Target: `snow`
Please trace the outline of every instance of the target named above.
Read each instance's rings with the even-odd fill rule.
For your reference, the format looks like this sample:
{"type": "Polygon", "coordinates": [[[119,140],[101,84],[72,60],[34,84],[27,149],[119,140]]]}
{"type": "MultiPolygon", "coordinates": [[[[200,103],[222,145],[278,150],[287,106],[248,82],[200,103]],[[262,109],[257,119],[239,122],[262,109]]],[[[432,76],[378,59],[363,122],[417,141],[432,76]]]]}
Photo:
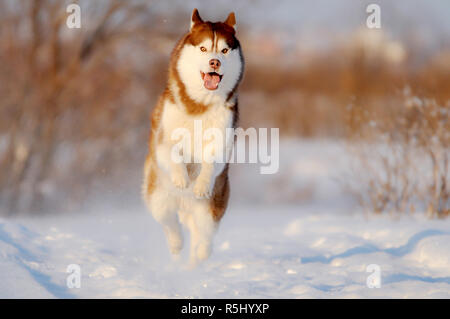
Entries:
{"type": "Polygon", "coordinates": [[[381,216],[363,214],[340,189],[335,179],[343,169],[345,160],[339,145],[334,142],[284,142],[281,153],[289,151],[291,156],[280,155],[280,172],[272,176],[257,175],[257,167],[243,165],[233,168],[231,204],[219,228],[211,258],[195,269],[187,267],[188,251],[184,250],[180,260],[171,260],[162,230],[147,212],[137,197],[131,203],[120,198],[104,200],[77,214],[46,215],[39,217],[0,218],[0,298],[256,298],[450,298],[450,220],[430,220],[420,213],[395,219],[387,215],[381,216]],[[77,264],[81,269],[81,288],[67,288],[67,266],[77,264]],[[381,288],[367,288],[366,281],[370,273],[365,270],[372,264],[379,265],[381,272],[381,288]]]}

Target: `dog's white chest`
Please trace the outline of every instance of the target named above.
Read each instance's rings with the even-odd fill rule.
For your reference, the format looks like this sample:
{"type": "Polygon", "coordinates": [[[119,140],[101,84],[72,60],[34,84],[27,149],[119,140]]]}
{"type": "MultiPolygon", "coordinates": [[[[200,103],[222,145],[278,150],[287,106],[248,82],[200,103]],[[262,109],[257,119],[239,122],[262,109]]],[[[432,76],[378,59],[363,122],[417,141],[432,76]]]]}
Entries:
{"type": "MultiPolygon", "coordinates": [[[[186,138],[186,133],[191,140],[192,150],[193,152],[193,146],[200,138],[203,142],[203,148],[206,144],[206,141],[211,138],[209,134],[221,134],[222,138],[226,138],[226,129],[232,127],[233,119],[233,114],[231,110],[222,105],[213,105],[205,112],[199,115],[189,115],[181,108],[167,100],[164,110],[162,120],[162,125],[166,141],[169,140],[173,141],[182,138],[186,138]]],[[[188,152],[190,150],[183,150],[188,152]]]]}

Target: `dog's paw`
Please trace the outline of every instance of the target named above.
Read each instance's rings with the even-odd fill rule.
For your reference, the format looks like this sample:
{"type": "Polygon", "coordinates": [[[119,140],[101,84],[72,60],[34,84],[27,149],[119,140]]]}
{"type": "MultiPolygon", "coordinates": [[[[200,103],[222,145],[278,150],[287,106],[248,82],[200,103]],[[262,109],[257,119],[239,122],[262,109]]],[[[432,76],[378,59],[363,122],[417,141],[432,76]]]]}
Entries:
{"type": "Polygon", "coordinates": [[[174,186],[181,189],[185,189],[186,188],[188,183],[186,174],[184,174],[181,172],[173,172],[171,175],[171,180],[174,186]]]}
{"type": "Polygon", "coordinates": [[[197,180],[194,186],[193,190],[195,197],[199,199],[206,198],[210,198],[211,196],[211,189],[209,184],[208,181],[206,181],[202,179],[197,179],[197,180]]]}
{"type": "Polygon", "coordinates": [[[199,244],[199,245],[196,250],[197,258],[199,261],[203,261],[207,259],[208,259],[211,254],[211,246],[208,242],[207,244],[199,244]]]}
{"type": "Polygon", "coordinates": [[[183,247],[183,241],[181,237],[174,237],[169,240],[169,249],[171,253],[174,260],[176,260],[180,253],[183,247]]]}

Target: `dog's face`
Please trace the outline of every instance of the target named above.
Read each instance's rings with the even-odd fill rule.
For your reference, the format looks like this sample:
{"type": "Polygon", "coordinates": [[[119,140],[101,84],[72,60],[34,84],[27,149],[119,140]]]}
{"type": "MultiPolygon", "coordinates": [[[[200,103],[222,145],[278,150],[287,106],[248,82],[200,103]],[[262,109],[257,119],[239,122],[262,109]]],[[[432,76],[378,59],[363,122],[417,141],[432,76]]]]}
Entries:
{"type": "Polygon", "coordinates": [[[235,35],[235,16],[232,12],[225,21],[213,23],[208,21],[204,22],[200,17],[196,8],[192,14],[190,31],[185,40],[180,50],[177,65],[177,69],[181,79],[191,97],[195,99],[200,100],[208,96],[215,95],[226,96],[235,89],[241,79],[243,67],[243,60],[239,42],[235,35]]]}

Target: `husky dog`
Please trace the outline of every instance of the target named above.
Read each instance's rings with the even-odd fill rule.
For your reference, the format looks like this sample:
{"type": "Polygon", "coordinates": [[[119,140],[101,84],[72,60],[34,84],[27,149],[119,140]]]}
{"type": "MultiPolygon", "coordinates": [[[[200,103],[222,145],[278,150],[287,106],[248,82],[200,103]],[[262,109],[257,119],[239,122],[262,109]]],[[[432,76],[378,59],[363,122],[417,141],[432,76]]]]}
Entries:
{"type": "MultiPolygon", "coordinates": [[[[182,37],[171,54],[167,85],[152,113],[149,151],[144,167],[143,197],[154,218],[162,225],[171,253],[176,256],[184,246],[180,222],[190,231],[190,259],[193,264],[208,258],[211,252],[213,236],[220,220],[225,212],[229,197],[228,164],[224,161],[205,161],[202,155],[208,143],[203,140],[200,158],[194,150],[194,125],[200,121],[202,132],[211,128],[220,130],[226,136],[225,131],[236,126],[238,115],[237,89],[243,74],[244,62],[239,41],[235,35],[236,16],[231,12],[224,22],[203,22],[197,9],[193,9],[189,32],[182,37]],[[173,138],[174,132],[180,128],[187,130],[192,138],[192,147],[185,147],[177,150],[183,157],[182,163],[173,159],[174,146],[180,141],[173,138]]],[[[230,153],[230,144],[224,143],[225,150],[213,149],[213,153],[230,153]]]]}

